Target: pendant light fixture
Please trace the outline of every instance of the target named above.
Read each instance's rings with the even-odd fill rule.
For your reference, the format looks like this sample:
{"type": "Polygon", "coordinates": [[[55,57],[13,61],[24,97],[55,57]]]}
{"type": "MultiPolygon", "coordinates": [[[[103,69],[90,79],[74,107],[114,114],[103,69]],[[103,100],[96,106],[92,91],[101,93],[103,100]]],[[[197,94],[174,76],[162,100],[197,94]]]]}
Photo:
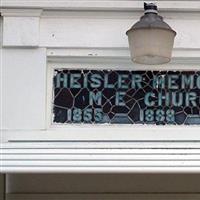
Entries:
{"type": "Polygon", "coordinates": [[[152,3],[144,3],[144,10],[145,10],[144,14],[137,23],[136,23],[125,33],[128,35],[129,45],[130,52],[132,61],[137,63],[144,64],[162,64],[167,63],[171,60],[171,56],[175,37],[176,33],[168,24],[164,22],[162,17],[158,15],[158,11],[156,5],[152,3]]]}

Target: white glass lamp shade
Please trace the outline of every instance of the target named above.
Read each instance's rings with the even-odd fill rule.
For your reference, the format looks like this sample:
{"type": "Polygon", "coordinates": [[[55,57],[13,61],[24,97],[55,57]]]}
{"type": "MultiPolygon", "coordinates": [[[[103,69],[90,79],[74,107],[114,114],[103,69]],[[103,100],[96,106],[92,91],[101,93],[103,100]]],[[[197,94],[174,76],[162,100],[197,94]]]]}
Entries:
{"type": "Polygon", "coordinates": [[[131,30],[127,32],[129,44],[129,47],[132,61],[137,63],[144,64],[162,64],[167,63],[171,60],[171,56],[174,42],[175,32],[170,30],[157,28],[142,28],[144,29],[139,29],[131,30]]]}
{"type": "Polygon", "coordinates": [[[147,64],[151,65],[156,64],[162,64],[166,63],[170,61],[175,37],[177,33],[165,22],[164,22],[162,17],[158,15],[157,6],[152,3],[144,3],[144,10],[145,10],[144,14],[139,21],[134,24],[126,33],[128,35],[129,45],[130,52],[132,61],[142,64],[147,64]]]}

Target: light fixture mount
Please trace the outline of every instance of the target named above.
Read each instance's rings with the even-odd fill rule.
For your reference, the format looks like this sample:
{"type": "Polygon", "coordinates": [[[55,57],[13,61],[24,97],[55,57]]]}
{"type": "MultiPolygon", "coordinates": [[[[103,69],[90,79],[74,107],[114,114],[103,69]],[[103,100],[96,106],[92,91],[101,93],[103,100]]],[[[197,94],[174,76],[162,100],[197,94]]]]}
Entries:
{"type": "Polygon", "coordinates": [[[176,33],[167,23],[163,21],[163,17],[158,14],[158,10],[156,5],[152,3],[144,3],[144,14],[139,21],[134,24],[126,33],[128,35],[130,51],[131,51],[131,57],[133,61],[138,63],[145,64],[161,64],[166,63],[170,61],[175,37],[176,33]]]}

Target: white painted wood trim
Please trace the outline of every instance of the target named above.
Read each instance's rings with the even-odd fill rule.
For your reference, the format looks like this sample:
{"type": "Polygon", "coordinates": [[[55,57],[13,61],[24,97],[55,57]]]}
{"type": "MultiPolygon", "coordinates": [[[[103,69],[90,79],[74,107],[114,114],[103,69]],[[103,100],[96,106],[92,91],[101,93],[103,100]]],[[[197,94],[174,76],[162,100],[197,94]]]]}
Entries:
{"type": "Polygon", "coordinates": [[[11,142],[13,143],[5,143],[1,145],[2,159],[2,167],[1,169],[3,173],[200,173],[200,143],[198,143],[198,147],[188,148],[184,148],[170,147],[164,144],[162,148],[157,148],[155,144],[151,143],[151,148],[146,147],[149,145],[143,145],[138,144],[138,147],[134,146],[134,142],[127,145],[125,142],[118,143],[118,148],[112,148],[112,142],[108,143],[101,142],[98,146],[98,142],[78,143],[74,142],[68,143],[46,143],[48,142],[38,143],[35,147],[33,142],[21,143],[11,142]]]}
{"type": "Polygon", "coordinates": [[[1,144],[2,151],[4,149],[14,149],[17,151],[21,149],[23,150],[26,149],[32,148],[36,150],[37,152],[37,149],[114,149],[119,150],[116,152],[120,152],[122,148],[123,149],[140,149],[138,150],[147,149],[160,149],[160,152],[162,152],[162,149],[172,149],[171,152],[174,149],[181,150],[181,149],[185,151],[185,153],[188,152],[194,153],[200,149],[200,141],[146,141],[122,141],[124,140],[118,141],[87,141],[81,140],[77,141],[73,140],[69,141],[65,141],[35,140],[29,140],[25,141],[13,141],[2,143],[1,144]]]}
{"type": "Polygon", "coordinates": [[[9,141],[61,141],[59,142],[66,141],[127,141],[150,141],[148,142],[157,141],[172,141],[176,142],[181,141],[187,141],[200,142],[200,127],[192,126],[168,126],[160,127],[162,126],[134,125],[88,125],[73,125],[67,124],[65,125],[55,126],[46,130],[12,130],[14,131],[8,130],[2,131],[2,141],[6,142],[9,141]]]}
{"type": "MultiPolygon", "coordinates": [[[[83,61],[88,59],[88,61],[93,62],[91,61],[105,63],[106,61],[108,62],[119,63],[117,64],[125,63],[130,65],[129,70],[131,66],[136,69],[149,70],[149,66],[141,65],[137,64],[133,64],[130,58],[130,52],[128,48],[85,48],[81,47],[79,48],[47,48],[47,57],[49,62],[56,62],[54,63],[63,62],[70,63],[70,61],[73,62],[81,60],[83,61]]],[[[172,60],[169,64],[151,66],[151,70],[155,69],[158,70],[158,69],[165,70],[172,69],[172,64],[173,66],[173,70],[177,69],[188,70],[192,69],[193,70],[199,70],[200,68],[199,64],[200,62],[200,48],[198,49],[193,49],[187,48],[189,49],[175,48],[177,49],[173,49],[172,60]],[[190,65],[188,68],[188,64],[190,65]],[[181,66],[178,65],[181,64],[181,66]]]]}
{"type": "Polygon", "coordinates": [[[42,9],[1,9],[0,12],[1,10],[1,15],[5,17],[40,17],[40,16],[42,13],[42,9]]]}
{"type": "MultiPolygon", "coordinates": [[[[97,125],[71,125],[67,124],[63,125],[56,124],[52,124],[52,110],[51,106],[52,96],[52,91],[53,69],[56,68],[83,69],[85,68],[90,69],[109,69],[145,70],[149,70],[148,66],[132,64],[129,57],[129,52],[127,48],[100,48],[96,49],[92,48],[82,48],[78,49],[74,48],[49,48],[47,51],[48,68],[47,83],[47,134],[37,133],[31,139],[27,132],[25,134],[18,132],[15,137],[12,131],[12,138],[8,136],[11,134],[9,132],[5,133],[7,140],[33,140],[37,138],[43,140],[47,139],[52,140],[97,140],[101,141],[110,140],[132,140],[139,141],[137,140],[158,141],[177,140],[184,141],[190,140],[199,141],[200,139],[200,126],[167,126],[133,125],[111,125],[107,124],[97,125]]],[[[193,49],[191,50],[186,50],[176,49],[174,57],[179,58],[182,63],[173,62],[169,64],[160,66],[155,66],[151,70],[199,70],[199,65],[195,61],[200,62],[200,50],[193,49]],[[187,59],[189,61],[184,63],[187,59]]]]}
{"type": "Polygon", "coordinates": [[[6,200],[123,200],[165,200],[169,199],[174,200],[199,200],[200,198],[200,194],[7,194],[7,196],[6,200]]]}
{"type": "MultiPolygon", "coordinates": [[[[143,0],[142,2],[138,0],[134,1],[122,0],[117,1],[111,0],[103,1],[97,0],[93,1],[87,0],[86,1],[78,0],[72,1],[74,0],[56,0],[58,1],[51,0],[45,1],[47,0],[28,0],[30,1],[22,0],[2,0],[1,7],[4,8],[39,8],[55,10],[105,10],[126,11],[132,11],[143,10],[143,0]]],[[[175,12],[184,11],[191,11],[195,12],[200,11],[200,2],[198,1],[188,1],[156,1],[158,5],[160,10],[167,11],[177,11],[175,12]]]]}

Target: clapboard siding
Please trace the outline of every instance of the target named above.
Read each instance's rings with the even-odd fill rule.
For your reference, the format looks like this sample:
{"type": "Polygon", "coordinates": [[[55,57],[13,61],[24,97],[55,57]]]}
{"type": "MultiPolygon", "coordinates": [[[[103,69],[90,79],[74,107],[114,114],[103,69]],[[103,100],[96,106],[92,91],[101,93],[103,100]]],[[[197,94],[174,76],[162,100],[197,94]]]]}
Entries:
{"type": "Polygon", "coordinates": [[[70,143],[62,143],[61,146],[57,143],[50,143],[48,147],[48,143],[38,143],[35,147],[32,142],[26,143],[15,143],[5,143],[1,148],[2,154],[2,171],[6,173],[11,172],[42,172],[46,173],[51,172],[144,172],[179,172],[177,173],[186,172],[200,172],[200,148],[185,148],[169,147],[165,144],[162,148],[153,148],[153,144],[151,148],[145,147],[141,148],[134,146],[135,142],[129,144],[128,150],[125,144],[114,148],[111,146],[112,142],[105,144],[102,142],[102,146],[95,147],[95,145],[91,147],[92,142],[88,146],[86,142],[84,146],[80,141],[76,146],[76,142],[70,148],[70,143]]]}

